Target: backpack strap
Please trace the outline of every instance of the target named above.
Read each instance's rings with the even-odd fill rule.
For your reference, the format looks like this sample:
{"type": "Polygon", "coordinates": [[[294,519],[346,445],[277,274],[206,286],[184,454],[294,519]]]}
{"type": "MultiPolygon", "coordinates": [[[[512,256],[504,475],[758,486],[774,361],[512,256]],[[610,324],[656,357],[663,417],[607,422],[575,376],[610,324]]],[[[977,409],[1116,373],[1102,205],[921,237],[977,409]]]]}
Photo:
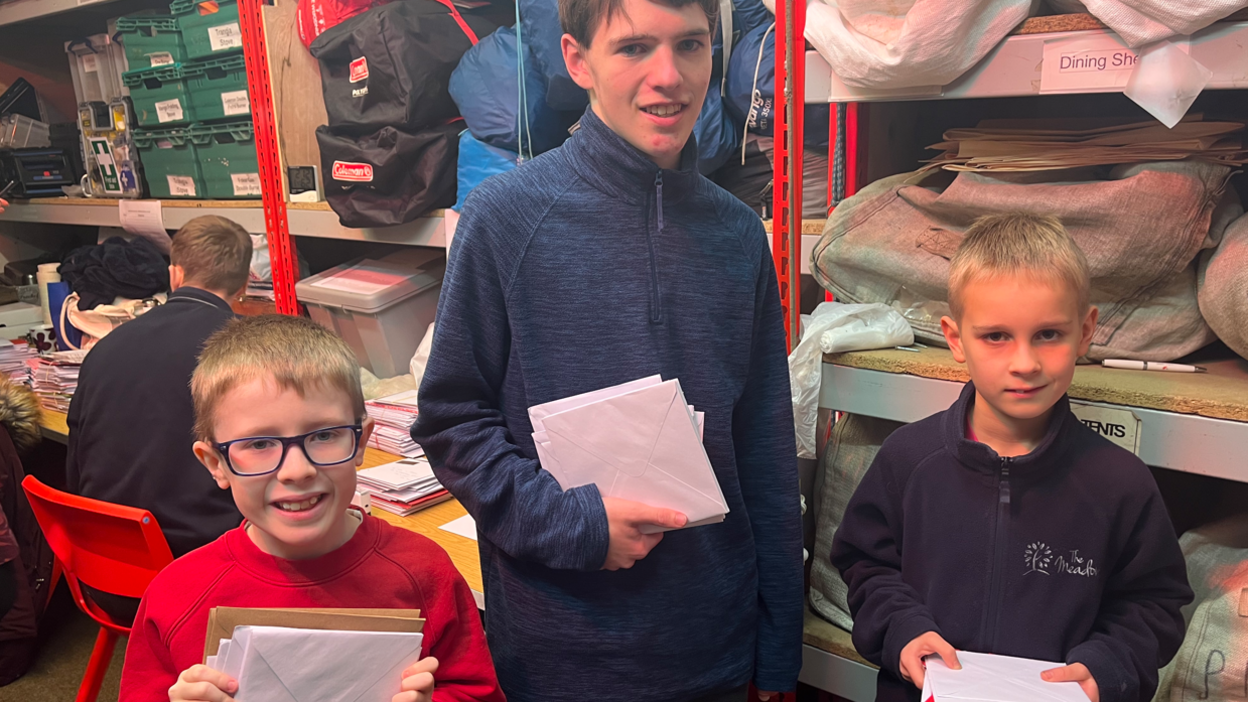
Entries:
{"type": "Polygon", "coordinates": [[[453,18],[474,46],[478,43],[479,39],[476,34],[466,22],[451,0],[436,0],[448,8],[453,18]]]}

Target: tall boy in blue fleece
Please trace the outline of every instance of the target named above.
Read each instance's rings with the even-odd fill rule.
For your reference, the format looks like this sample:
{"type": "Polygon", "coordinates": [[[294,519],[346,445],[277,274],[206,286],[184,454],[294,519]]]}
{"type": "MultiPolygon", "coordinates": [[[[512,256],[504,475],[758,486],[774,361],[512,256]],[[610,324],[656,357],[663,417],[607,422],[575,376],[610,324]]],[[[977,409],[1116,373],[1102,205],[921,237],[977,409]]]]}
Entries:
{"type": "Polygon", "coordinates": [[[692,130],[711,78],[711,28],[715,26],[716,0],[560,0],[564,54],[571,76],[590,93],[591,105],[568,143],[505,175],[489,179],[468,197],[450,257],[432,350],[420,391],[420,416],[412,435],[428,452],[437,475],[477,521],[488,609],[487,637],[504,691],[512,702],[682,702],[743,698],[749,681],[772,694],[794,689],[801,661],[802,579],[800,511],[788,373],[777,284],[761,222],[747,207],[698,174],[692,130]],[[705,412],[705,446],[731,511],[720,524],[646,535],[641,526],[682,527],[684,514],[604,497],[593,484],[564,492],[536,459],[527,407],[655,374],[679,379],[689,402],[705,412]]]}
{"type": "Polygon", "coordinates": [[[1158,672],[1177,652],[1185,633],[1180,607],[1191,601],[1183,558],[1155,482],[1142,461],[1083,426],[1072,413],[1066,396],[1077,358],[1087,353],[1096,322],[1086,260],[1058,220],[1021,214],[981,218],[968,230],[951,264],[949,288],[951,315],[941,325],[956,360],[967,364],[971,380],[951,409],[900,429],[887,439],[851,500],[833,545],[831,558],[848,585],[856,649],[881,667],[876,700],[916,700],[924,678],[923,656],[936,653],[956,669],[956,649],[1064,662],[1041,676],[1049,682],[1077,681],[1093,702],[1147,702],[1156,690],[1158,672]]]}

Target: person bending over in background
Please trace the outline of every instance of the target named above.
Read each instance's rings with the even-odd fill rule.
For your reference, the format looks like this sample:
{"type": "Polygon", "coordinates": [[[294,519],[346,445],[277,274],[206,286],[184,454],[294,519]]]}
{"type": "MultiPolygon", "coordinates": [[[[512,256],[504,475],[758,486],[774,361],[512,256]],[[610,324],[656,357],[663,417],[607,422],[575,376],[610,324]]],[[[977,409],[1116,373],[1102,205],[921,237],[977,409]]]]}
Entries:
{"type": "Polygon", "coordinates": [[[448,264],[430,358],[421,384],[413,438],[425,448],[439,479],[476,519],[488,607],[487,632],[503,689],[512,702],[744,700],[751,679],[766,699],[795,688],[801,663],[803,603],[802,539],[793,419],[779,290],[762,223],[748,207],[698,173],[693,129],[712,75],[711,38],[718,7],[716,0],[560,0],[564,58],[571,75],[591,96],[579,128],[563,146],[482,184],[467,197],[448,264]],[[679,380],[688,402],[705,411],[704,445],[730,510],[722,523],[685,529],[685,514],[606,497],[592,484],[565,491],[536,458],[528,407],[656,374],[679,380]],[[676,529],[662,534],[642,533],[647,524],[676,529]]]}
{"type": "Polygon", "coordinates": [[[850,501],[832,546],[831,560],[847,583],[855,648],[880,668],[876,700],[917,700],[924,680],[924,655],[937,654],[956,669],[956,649],[1067,663],[1043,674],[1044,681],[1077,681],[1093,702],[1147,702],[1157,689],[1158,671],[1176,654],[1185,633],[1180,608],[1192,600],[1183,555],[1154,479],[1143,461],[1084,426],[1072,413],[1067,395],[1077,359],[1088,352],[1098,311],[1090,305],[1089,271],[1083,254],[1057,219],[1024,214],[982,217],[967,232],[950,265],[949,298],[951,313],[940,322],[955,359],[966,364],[971,379],[952,408],[897,430],[886,440],[850,501]]]}
{"type": "MultiPolygon", "coordinates": [[[[189,383],[205,340],[234,316],[228,300],[238,295],[247,284],[252,251],[251,238],[240,225],[219,216],[202,216],[189,222],[171,239],[170,294],[168,302],[113,330],[93,347],[85,358],[68,413],[67,476],[69,491],[83,496],[152,511],[176,558],[207,543],[240,524],[241,517],[229,495],[216,487],[191,450],[194,418],[189,383]]],[[[131,622],[139,601],[92,590],[88,596],[122,624],[131,622]]]]}

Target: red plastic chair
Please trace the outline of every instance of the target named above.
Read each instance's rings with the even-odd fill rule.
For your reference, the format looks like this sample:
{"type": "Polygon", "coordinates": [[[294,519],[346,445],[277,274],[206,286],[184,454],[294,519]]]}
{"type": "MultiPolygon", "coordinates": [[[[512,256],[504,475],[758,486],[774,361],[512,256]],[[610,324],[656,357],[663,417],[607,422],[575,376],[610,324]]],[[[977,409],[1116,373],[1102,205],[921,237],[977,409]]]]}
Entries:
{"type": "Polygon", "coordinates": [[[103,592],[134,598],[141,597],[151,581],[174,558],[163,534],[151,512],[74,495],[48,487],[32,476],[27,476],[22,484],[36,518],[61,566],[62,573],[79,608],[102,626],[76,697],[76,702],[95,702],[119,635],[129,635],[130,628],[116,623],[94,603],[84,597],[80,582],[103,592]]]}

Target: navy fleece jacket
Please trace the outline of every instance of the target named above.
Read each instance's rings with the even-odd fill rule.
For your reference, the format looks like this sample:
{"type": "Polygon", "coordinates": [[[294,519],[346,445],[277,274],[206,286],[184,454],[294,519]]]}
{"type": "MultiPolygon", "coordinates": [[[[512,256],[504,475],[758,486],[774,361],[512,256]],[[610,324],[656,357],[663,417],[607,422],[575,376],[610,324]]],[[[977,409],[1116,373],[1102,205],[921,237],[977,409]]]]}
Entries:
{"type": "Polygon", "coordinates": [[[803,585],[799,494],[788,374],[777,283],[761,222],[748,208],[698,173],[693,139],[686,145],[679,170],[663,170],[609,129],[590,109],[570,141],[512,172],[489,179],[468,197],[451,251],[431,354],[419,393],[420,416],[411,434],[426,449],[438,477],[476,519],[488,607],[487,635],[504,691],[512,702],[685,701],[755,681],[761,689],[794,690],[800,665],[803,585]],[[564,491],[536,459],[527,407],[654,374],[679,379],[688,401],[706,414],[704,444],[731,512],[723,523],[669,532],[651,554],[627,571],[603,572],[609,528],[600,495],[593,485],[564,491]]]}
{"type": "Polygon", "coordinates": [[[1001,459],[990,447],[966,438],[968,412],[974,401],[974,387],[968,383],[953,408],[897,430],[886,440],[850,502],[832,547],[832,562],[846,580],[854,623],[853,642],[863,656],[882,667],[876,700],[918,700],[918,690],[899,678],[901,648],[920,634],[934,630],[957,649],[1086,665],[1098,683],[1101,702],[1148,701],[1156,690],[1159,669],[1175,655],[1185,635],[1180,608],[1192,600],[1184,560],[1154,479],[1141,460],[1088,429],[1072,414],[1065,396],[1057,404],[1042,444],[1025,456],[1001,459]]]}

